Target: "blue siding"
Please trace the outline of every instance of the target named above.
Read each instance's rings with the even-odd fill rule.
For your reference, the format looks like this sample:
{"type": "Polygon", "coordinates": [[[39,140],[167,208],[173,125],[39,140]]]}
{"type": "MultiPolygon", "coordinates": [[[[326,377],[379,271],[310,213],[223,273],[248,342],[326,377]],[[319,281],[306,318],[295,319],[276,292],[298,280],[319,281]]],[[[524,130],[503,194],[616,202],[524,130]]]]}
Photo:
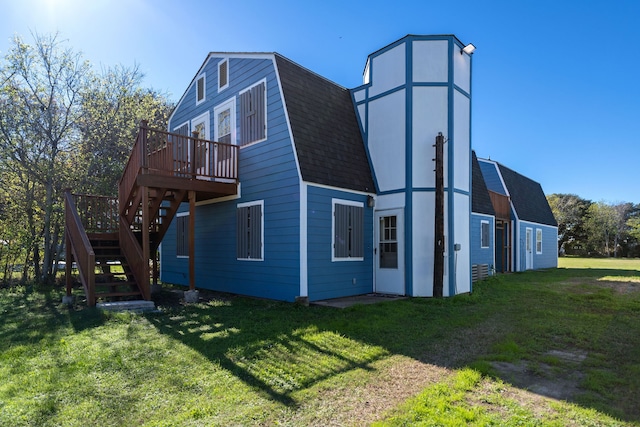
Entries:
{"type": "Polygon", "coordinates": [[[485,264],[489,265],[489,270],[493,271],[494,267],[495,235],[495,220],[493,216],[482,215],[473,213],[471,215],[471,232],[470,236],[471,254],[471,264],[485,264]],[[489,221],[489,248],[481,248],[481,221],[489,221]]]}
{"type": "Polygon", "coordinates": [[[307,243],[308,253],[308,288],[310,301],[369,293],[373,291],[373,209],[367,206],[367,196],[309,185],[307,194],[308,206],[308,239],[307,243]],[[332,198],[362,202],[364,206],[364,261],[344,261],[332,262],[332,198]],[[352,279],[356,281],[355,286],[352,279]]]}
{"type": "Polygon", "coordinates": [[[507,195],[505,188],[503,186],[502,181],[496,166],[494,163],[486,162],[479,159],[479,163],[485,182],[487,189],[503,195],[507,195]]]}
{"type": "MultiPolygon", "coordinates": [[[[195,87],[190,88],[174,113],[168,128],[172,129],[208,110],[211,114],[210,130],[213,131],[213,107],[235,96],[238,103],[238,92],[263,79],[267,78],[267,140],[240,149],[239,162],[239,177],[241,184],[241,198],[196,207],[196,238],[195,247],[196,287],[201,288],[288,301],[292,301],[299,295],[300,273],[299,237],[300,233],[299,206],[299,178],[281,97],[272,61],[267,59],[230,57],[229,62],[229,88],[217,94],[217,64],[221,58],[211,58],[204,67],[207,77],[207,100],[195,107],[195,87]],[[264,200],[263,216],[264,220],[264,261],[236,260],[237,203],[264,200]]],[[[188,284],[188,260],[176,258],[176,229],[173,223],[163,241],[161,267],[163,281],[184,285],[188,284]]],[[[239,132],[239,107],[236,103],[236,136],[239,132]]],[[[187,210],[188,206],[182,205],[181,210],[187,210]]]]}
{"type": "Polygon", "coordinates": [[[551,226],[523,221],[520,221],[517,231],[516,244],[519,251],[519,259],[515,260],[518,271],[526,271],[526,228],[532,228],[533,262],[532,269],[557,268],[557,229],[551,226]],[[542,253],[538,254],[536,251],[536,229],[542,229],[542,253]]]}

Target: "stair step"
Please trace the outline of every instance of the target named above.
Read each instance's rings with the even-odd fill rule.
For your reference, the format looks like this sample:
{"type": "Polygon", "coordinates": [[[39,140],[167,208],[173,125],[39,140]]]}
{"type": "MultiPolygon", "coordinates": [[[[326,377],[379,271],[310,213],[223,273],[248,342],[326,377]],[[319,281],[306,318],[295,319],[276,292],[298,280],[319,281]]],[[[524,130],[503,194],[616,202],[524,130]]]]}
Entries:
{"type": "Polygon", "coordinates": [[[96,298],[120,297],[131,296],[139,296],[142,294],[138,291],[134,291],[130,292],[115,292],[97,293],[95,294],[96,298]]]}
{"type": "Polygon", "coordinates": [[[126,281],[106,282],[98,282],[96,281],[95,285],[97,286],[101,286],[105,287],[110,286],[108,287],[117,286],[135,286],[137,282],[131,281],[126,281]]]}
{"type": "Polygon", "coordinates": [[[122,311],[143,312],[147,312],[156,311],[155,305],[153,301],[139,300],[132,301],[107,302],[95,304],[97,308],[108,311],[122,311]]]}

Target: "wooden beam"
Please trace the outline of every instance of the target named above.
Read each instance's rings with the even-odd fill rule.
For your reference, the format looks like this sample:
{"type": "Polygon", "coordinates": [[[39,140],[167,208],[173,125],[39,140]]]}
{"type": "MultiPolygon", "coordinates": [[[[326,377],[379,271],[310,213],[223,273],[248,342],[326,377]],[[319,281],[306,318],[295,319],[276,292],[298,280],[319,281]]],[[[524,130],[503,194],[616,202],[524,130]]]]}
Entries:
{"type": "Polygon", "coordinates": [[[150,257],[150,215],[148,207],[149,205],[149,193],[147,187],[140,187],[140,191],[142,191],[142,228],[141,232],[142,236],[142,259],[145,266],[142,278],[143,283],[141,283],[143,296],[146,300],[150,299],[150,288],[149,267],[148,265],[150,257]]]}
{"type": "Polygon", "coordinates": [[[196,199],[196,195],[195,191],[189,191],[189,251],[189,286],[190,290],[195,290],[195,215],[196,199]]]}
{"type": "Polygon", "coordinates": [[[433,280],[433,296],[440,299],[443,295],[444,257],[444,179],[443,160],[444,136],[440,132],[436,138],[435,147],[435,226],[434,234],[435,233],[433,280]]]}

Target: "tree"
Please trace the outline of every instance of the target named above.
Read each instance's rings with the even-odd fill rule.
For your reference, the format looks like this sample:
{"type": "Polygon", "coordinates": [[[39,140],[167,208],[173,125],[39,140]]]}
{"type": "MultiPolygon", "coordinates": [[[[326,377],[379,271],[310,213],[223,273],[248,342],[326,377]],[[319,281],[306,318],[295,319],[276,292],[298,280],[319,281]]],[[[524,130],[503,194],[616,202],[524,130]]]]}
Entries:
{"type": "Polygon", "coordinates": [[[550,194],[547,199],[558,225],[558,251],[561,252],[562,248],[569,242],[577,242],[586,243],[585,222],[585,217],[588,209],[592,202],[573,194],[550,194]]]}
{"type": "Polygon", "coordinates": [[[31,270],[40,281],[52,280],[61,250],[63,223],[62,191],[73,183],[75,191],[86,191],[108,195],[116,193],[116,185],[135,139],[136,128],[141,118],[164,127],[171,106],[166,98],[155,91],[141,88],[142,75],[136,67],[130,69],[118,66],[97,76],[86,61],[59,39],[58,35],[42,36],[35,34],[33,45],[26,44],[20,37],[14,38],[12,47],[0,65],[0,167],[3,191],[0,195],[0,208],[4,212],[0,221],[1,241],[0,259],[4,259],[5,273],[18,257],[24,259],[23,281],[31,270]]]}
{"type": "Polygon", "coordinates": [[[610,249],[613,244],[613,239],[616,234],[616,211],[612,206],[603,202],[592,203],[587,212],[585,222],[585,228],[588,234],[587,242],[590,249],[606,255],[607,257],[611,255],[610,249]]]}
{"type": "MultiPolygon", "coordinates": [[[[52,262],[60,244],[60,212],[59,195],[65,186],[65,156],[73,149],[74,133],[81,113],[79,101],[90,72],[89,64],[82,60],[80,55],[61,43],[57,35],[41,36],[36,34],[34,46],[26,44],[18,35],[14,40],[12,48],[6,58],[0,76],[4,83],[6,100],[11,101],[3,103],[3,114],[9,123],[2,123],[3,147],[28,175],[44,189],[44,198],[38,200],[43,211],[42,226],[43,247],[44,251],[42,271],[35,272],[43,281],[52,277],[54,267],[52,262]]],[[[34,259],[34,265],[38,271],[39,259],[34,259]]]]}
{"type": "Polygon", "coordinates": [[[83,95],[81,105],[83,115],[79,123],[81,146],[77,153],[78,159],[75,163],[83,165],[75,181],[74,191],[92,194],[113,196],[117,195],[117,183],[121,176],[133,146],[140,121],[146,119],[152,127],[166,128],[171,105],[164,95],[149,89],[142,89],[141,83],[144,76],[137,67],[129,68],[117,66],[107,70],[100,76],[94,76],[89,86],[83,95]]]}

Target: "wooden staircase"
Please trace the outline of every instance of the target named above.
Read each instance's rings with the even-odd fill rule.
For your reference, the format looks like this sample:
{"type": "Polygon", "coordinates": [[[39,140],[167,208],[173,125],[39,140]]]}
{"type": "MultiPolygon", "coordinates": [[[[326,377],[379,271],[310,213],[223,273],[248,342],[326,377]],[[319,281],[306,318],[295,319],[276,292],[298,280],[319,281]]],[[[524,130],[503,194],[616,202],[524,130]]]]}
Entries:
{"type": "MultiPolygon", "coordinates": [[[[238,146],[199,139],[196,132],[191,136],[175,134],[149,128],[146,122],[142,122],[133,149],[119,185],[117,198],[71,194],[70,190],[65,191],[65,227],[67,296],[72,294],[72,266],[74,261],[89,305],[94,306],[98,300],[149,299],[151,277],[155,284],[158,275],[157,250],[182,202],[189,202],[190,218],[195,219],[195,201],[238,194],[238,146]]],[[[193,252],[190,257],[190,284],[194,283],[193,252]]],[[[191,225],[190,243],[196,238],[191,225]]],[[[194,250],[191,243],[190,252],[194,250]]]]}

